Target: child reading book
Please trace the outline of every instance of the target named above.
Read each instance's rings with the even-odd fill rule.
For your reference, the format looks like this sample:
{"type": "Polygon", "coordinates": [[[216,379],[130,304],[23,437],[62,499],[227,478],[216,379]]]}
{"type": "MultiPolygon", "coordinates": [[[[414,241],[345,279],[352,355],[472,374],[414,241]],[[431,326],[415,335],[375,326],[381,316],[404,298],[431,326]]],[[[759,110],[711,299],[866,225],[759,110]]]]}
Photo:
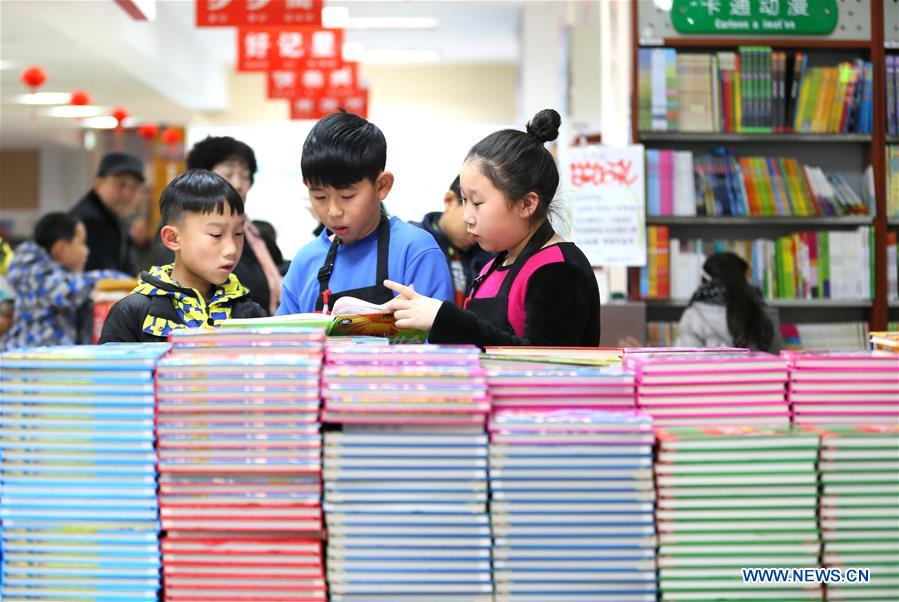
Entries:
{"type": "Polygon", "coordinates": [[[338,112],[321,120],[312,129],[303,146],[301,165],[304,183],[309,187],[313,212],[325,227],[317,239],[304,246],[295,257],[284,280],[279,315],[317,311],[328,311],[339,297],[350,296],[380,305],[392,299],[393,293],[382,284],[388,278],[413,284],[423,294],[445,300],[453,299],[450,275],[443,254],[434,240],[428,233],[395,217],[388,217],[380,205],[393,187],[394,176],[386,170],[386,141],[380,129],[359,116],[338,112]]]}
{"type": "Polygon", "coordinates": [[[487,345],[597,346],[599,339],[599,292],[593,269],[584,255],[573,243],[567,242],[554,232],[548,216],[559,182],[559,174],[554,160],[544,144],[557,138],[561,118],[555,110],[542,110],[527,124],[527,132],[502,130],[489,135],[470,150],[460,172],[465,221],[469,231],[484,250],[499,253],[482,271],[469,291],[462,308],[421,294],[412,287],[388,280],[385,285],[400,294],[387,305],[395,312],[397,327],[429,331],[429,342],[487,345]]]}
{"type": "Polygon", "coordinates": [[[223,177],[206,170],[190,170],[175,178],[162,193],[160,200],[162,228],[160,234],[164,245],[174,252],[174,264],[155,267],[141,274],[141,281],[131,294],[112,307],[104,325],[99,342],[162,342],[175,328],[217,326],[230,318],[252,318],[266,315],[261,306],[251,300],[248,291],[231,272],[242,254],[245,219],[242,200],[239,194],[223,177]]]}

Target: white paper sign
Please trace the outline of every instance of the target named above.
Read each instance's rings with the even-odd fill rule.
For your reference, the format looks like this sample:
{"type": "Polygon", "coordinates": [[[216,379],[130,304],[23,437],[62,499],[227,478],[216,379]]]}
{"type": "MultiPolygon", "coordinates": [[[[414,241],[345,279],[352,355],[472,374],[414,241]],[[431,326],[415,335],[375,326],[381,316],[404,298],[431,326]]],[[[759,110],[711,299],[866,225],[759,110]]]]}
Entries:
{"type": "Polygon", "coordinates": [[[586,146],[566,149],[564,164],[564,187],[570,200],[572,238],[594,266],[644,266],[646,262],[645,197],[644,180],[644,150],[642,145],[624,147],[586,146]]]}

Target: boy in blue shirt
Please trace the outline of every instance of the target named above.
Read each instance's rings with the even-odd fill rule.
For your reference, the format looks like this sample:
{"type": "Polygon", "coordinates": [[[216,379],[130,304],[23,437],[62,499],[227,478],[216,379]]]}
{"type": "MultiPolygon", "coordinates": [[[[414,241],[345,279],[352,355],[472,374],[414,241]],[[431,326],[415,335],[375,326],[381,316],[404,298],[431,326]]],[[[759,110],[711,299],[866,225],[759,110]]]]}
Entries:
{"type": "Polygon", "coordinates": [[[385,279],[412,283],[421,294],[445,300],[454,300],[450,275],[443,253],[430,234],[395,217],[387,217],[380,204],[388,195],[394,182],[394,175],[386,170],[386,140],[380,129],[359,116],[342,112],[325,117],[313,127],[303,146],[301,166],[304,183],[309,188],[313,212],[325,227],[318,238],[300,249],[283,281],[281,303],[277,315],[329,310],[339,297],[350,296],[378,304],[389,302],[395,294],[383,285],[385,279]]]}

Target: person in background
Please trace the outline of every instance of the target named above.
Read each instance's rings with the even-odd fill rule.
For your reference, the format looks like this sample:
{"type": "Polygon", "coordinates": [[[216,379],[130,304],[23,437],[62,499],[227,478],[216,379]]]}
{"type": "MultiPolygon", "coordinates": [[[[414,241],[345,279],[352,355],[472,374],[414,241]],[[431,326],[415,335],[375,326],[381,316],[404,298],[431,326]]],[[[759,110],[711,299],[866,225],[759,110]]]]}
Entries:
{"type": "Polygon", "coordinates": [[[703,277],[701,285],[694,293],[679,322],[677,338],[673,344],[677,347],[739,347],[778,353],[783,345],[776,312],[766,305],[759,290],[749,282],[749,266],[742,258],[732,252],[721,252],[709,256],[703,265],[703,277]]]}
{"type": "Polygon", "coordinates": [[[282,253],[277,243],[277,232],[274,227],[270,222],[261,220],[254,220],[253,223],[265,243],[270,255],[278,268],[281,275],[285,275],[289,267],[289,261],[285,261],[282,253]]]}
{"type": "Polygon", "coordinates": [[[149,219],[144,213],[138,213],[131,220],[129,227],[129,235],[131,239],[131,244],[132,260],[139,270],[143,271],[148,269],[153,266],[156,262],[154,261],[156,253],[153,236],[149,226],[149,219]]]}
{"type": "Polygon", "coordinates": [[[6,278],[16,297],[12,325],[4,341],[5,350],[38,346],[82,344],[90,342],[90,296],[97,281],[104,278],[131,277],[115,271],[105,270],[84,272],[89,252],[86,226],[72,214],[56,212],[43,216],[35,226],[33,240],[23,242],[15,250],[6,278]]]}
{"type": "Polygon", "coordinates": [[[479,142],[469,152],[460,172],[465,224],[483,250],[499,253],[487,265],[475,281],[462,306],[429,298],[402,284],[387,281],[387,286],[400,294],[388,304],[394,311],[397,327],[428,331],[430,343],[457,344],[474,344],[482,347],[503,345],[566,346],[598,346],[600,332],[599,311],[600,305],[599,290],[592,266],[580,249],[555,233],[548,217],[559,183],[558,168],[545,143],[557,139],[561,118],[555,110],[539,111],[527,125],[527,132],[508,129],[495,132],[479,142]]]}
{"type": "Polygon", "coordinates": [[[464,209],[460,187],[460,179],[458,175],[443,196],[444,212],[432,212],[425,215],[421,223],[413,223],[430,233],[443,251],[452,277],[456,304],[461,306],[467,292],[476,276],[493,256],[478,246],[473,237],[467,231],[467,227],[464,221],[464,209]]]}
{"type": "MultiPolygon", "coordinates": [[[[188,169],[203,169],[213,171],[227,180],[240,195],[245,204],[247,196],[254,183],[257,166],[254,150],[246,144],[229,136],[214,137],[210,136],[194,145],[186,157],[186,165],[188,169]]],[[[252,298],[269,314],[273,314],[279,305],[281,292],[281,276],[276,263],[271,256],[262,237],[249,218],[245,229],[246,243],[234,273],[243,285],[249,289],[252,298]]]]}
{"type": "Polygon", "coordinates": [[[91,190],[69,212],[85,226],[90,251],[85,269],[89,271],[103,269],[115,270],[133,276],[139,272],[131,259],[130,240],[123,220],[133,214],[139,201],[140,186],[144,181],[143,164],[139,158],[127,153],[114,152],[103,155],[91,190]]]}
{"type": "Polygon", "coordinates": [[[184,328],[216,327],[229,318],[253,318],[265,316],[264,310],[250,298],[249,292],[232,272],[237,264],[244,244],[245,220],[242,197],[223,177],[207,170],[189,170],[173,179],[160,197],[161,240],[174,254],[174,264],[153,267],[149,272],[142,273],[139,283],[130,294],[112,307],[103,325],[99,342],[164,342],[174,329],[184,328]]]}
{"type": "Polygon", "coordinates": [[[301,160],[302,178],[309,190],[313,212],[326,227],[319,237],[303,246],[296,255],[284,280],[284,292],[278,315],[328,310],[339,297],[348,296],[381,305],[395,296],[383,283],[388,277],[415,284],[416,290],[445,299],[452,299],[450,276],[442,253],[433,238],[425,232],[395,217],[387,216],[381,203],[388,195],[394,183],[394,175],[386,170],[386,139],[378,127],[359,116],[342,112],[327,116],[316,123],[304,142],[301,160]]]}

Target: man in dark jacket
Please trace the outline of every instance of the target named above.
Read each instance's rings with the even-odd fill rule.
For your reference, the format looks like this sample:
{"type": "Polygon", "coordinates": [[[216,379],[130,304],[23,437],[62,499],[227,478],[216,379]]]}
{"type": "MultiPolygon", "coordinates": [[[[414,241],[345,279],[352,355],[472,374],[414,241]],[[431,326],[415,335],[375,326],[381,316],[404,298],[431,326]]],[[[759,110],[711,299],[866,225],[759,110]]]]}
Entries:
{"type": "Polygon", "coordinates": [[[131,259],[130,240],[122,220],[135,211],[141,185],[144,181],[142,161],[133,155],[119,152],[111,152],[102,157],[92,188],[75,206],[70,213],[80,219],[87,231],[87,238],[90,251],[85,270],[111,269],[133,275],[138,272],[131,259]]]}
{"type": "Polygon", "coordinates": [[[463,220],[463,208],[459,177],[457,176],[444,196],[445,212],[434,212],[426,214],[421,223],[413,224],[431,233],[445,255],[452,277],[456,303],[461,306],[468,289],[483,267],[493,255],[481,249],[467,232],[467,228],[463,220]]]}

